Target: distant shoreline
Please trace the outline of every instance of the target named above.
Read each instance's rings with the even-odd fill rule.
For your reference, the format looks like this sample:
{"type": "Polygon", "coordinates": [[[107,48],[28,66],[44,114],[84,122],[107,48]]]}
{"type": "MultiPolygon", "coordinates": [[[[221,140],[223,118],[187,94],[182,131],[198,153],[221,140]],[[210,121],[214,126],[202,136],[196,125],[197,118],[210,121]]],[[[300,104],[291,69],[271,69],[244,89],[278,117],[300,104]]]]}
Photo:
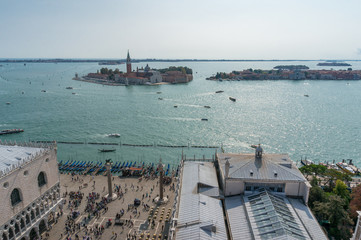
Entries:
{"type": "MultiPolygon", "coordinates": [[[[133,59],[131,63],[148,62],[290,62],[294,61],[301,62],[337,61],[337,62],[348,61],[361,61],[361,60],[330,60],[326,59],[308,60],[302,59],[304,60],[294,59],[254,59],[256,60],[248,59],[133,59]]],[[[0,59],[0,63],[82,63],[86,62],[93,63],[102,63],[118,61],[123,62],[126,60],[124,59],[56,59],[36,59],[28,58],[20,59],[22,58],[14,59],[8,58],[0,59]]]]}
{"type": "MultiPolygon", "coordinates": [[[[103,85],[114,86],[134,86],[132,85],[127,85],[120,83],[116,82],[112,82],[108,80],[104,81],[106,80],[97,79],[93,79],[87,78],[89,79],[81,78],[72,78],[73,80],[86,82],[91,83],[99,84],[103,85]]],[[[167,82],[160,82],[162,83],[145,84],[143,85],[154,86],[158,85],[162,85],[171,84],[167,82]]]]}

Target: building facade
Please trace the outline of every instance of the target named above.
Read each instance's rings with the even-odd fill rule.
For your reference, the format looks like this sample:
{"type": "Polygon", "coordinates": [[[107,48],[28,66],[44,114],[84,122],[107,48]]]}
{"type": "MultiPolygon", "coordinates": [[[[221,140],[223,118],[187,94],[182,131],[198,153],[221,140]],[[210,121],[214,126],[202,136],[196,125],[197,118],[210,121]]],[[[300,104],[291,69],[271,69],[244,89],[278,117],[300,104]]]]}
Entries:
{"type": "Polygon", "coordinates": [[[249,194],[256,191],[261,188],[264,188],[269,191],[291,197],[302,198],[306,204],[307,203],[311,186],[287,154],[264,154],[262,149],[259,145],[256,150],[255,154],[243,154],[223,153],[217,155],[217,159],[220,169],[220,180],[223,187],[225,196],[230,196],[240,194],[249,194]]]}
{"type": "Polygon", "coordinates": [[[33,143],[20,144],[12,143],[0,143],[0,200],[2,204],[0,211],[0,236],[2,240],[12,240],[19,239],[23,240],[34,239],[40,239],[40,235],[48,229],[48,223],[55,220],[55,213],[57,207],[61,207],[60,186],[58,167],[55,144],[45,146],[33,143]]]}

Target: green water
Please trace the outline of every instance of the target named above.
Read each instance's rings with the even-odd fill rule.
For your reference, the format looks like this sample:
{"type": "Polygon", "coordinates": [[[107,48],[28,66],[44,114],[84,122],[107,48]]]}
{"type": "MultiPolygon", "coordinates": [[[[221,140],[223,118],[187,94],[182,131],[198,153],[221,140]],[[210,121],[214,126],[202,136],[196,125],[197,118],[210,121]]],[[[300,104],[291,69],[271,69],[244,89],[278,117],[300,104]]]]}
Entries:
{"type": "MultiPolygon", "coordinates": [[[[289,153],[294,162],[305,156],[315,161],[337,161],[350,158],[360,164],[360,125],[361,81],[262,81],[218,82],[204,80],[215,73],[252,68],[270,69],[276,65],[304,64],[315,70],[317,62],[205,62],[156,63],[151,61],[150,67],[157,68],[172,66],[187,66],[193,69],[195,79],[187,84],[151,86],[106,86],[71,80],[75,73],[84,74],[95,71],[102,66],[92,63],[52,63],[4,64],[0,69],[0,129],[23,128],[25,133],[4,136],[0,136],[1,141],[55,140],[60,141],[99,142],[111,142],[133,144],[222,146],[228,152],[254,152],[250,145],[261,141],[266,153],[289,153]],[[109,133],[121,133],[121,138],[108,138],[109,133]],[[236,103],[229,100],[230,96],[237,98],[236,103]],[[223,90],[223,93],[215,94],[216,90],[223,90]],[[205,117],[209,121],[200,121],[205,117]],[[72,85],[72,90],[65,89],[72,85]],[[204,108],[205,104],[212,108],[204,108]]],[[[116,146],[116,153],[99,153],[98,149],[106,147],[90,144],[78,145],[58,144],[58,160],[70,160],[68,159],[95,161],[110,158],[115,161],[156,161],[161,157],[164,162],[175,164],[181,159],[182,148],[116,146]]],[[[188,157],[211,158],[216,149],[186,147],[182,150],[188,157]]],[[[361,62],[351,62],[353,69],[361,69],[361,62]]],[[[145,66],[146,63],[133,64],[133,68],[145,66]]],[[[125,66],[120,64],[119,68],[124,71],[125,66]]]]}

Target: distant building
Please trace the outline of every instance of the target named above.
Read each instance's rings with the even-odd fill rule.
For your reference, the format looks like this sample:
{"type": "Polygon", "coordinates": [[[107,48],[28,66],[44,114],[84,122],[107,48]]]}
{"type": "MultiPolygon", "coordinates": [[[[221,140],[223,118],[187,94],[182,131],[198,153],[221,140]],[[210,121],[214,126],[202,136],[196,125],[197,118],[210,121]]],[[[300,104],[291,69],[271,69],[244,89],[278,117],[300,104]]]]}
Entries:
{"type": "Polygon", "coordinates": [[[25,144],[5,144],[0,142],[0,201],[2,205],[0,209],[0,235],[2,240],[12,240],[19,239],[23,240],[34,239],[40,239],[40,234],[47,230],[48,223],[55,220],[55,212],[61,203],[60,192],[60,187],[58,167],[56,152],[56,145],[51,145],[45,146],[38,144],[29,143],[25,144]]]}
{"type": "Polygon", "coordinates": [[[132,72],[131,61],[131,59],[129,53],[129,49],[128,51],[126,63],[127,72],[128,74],[132,72]]]}

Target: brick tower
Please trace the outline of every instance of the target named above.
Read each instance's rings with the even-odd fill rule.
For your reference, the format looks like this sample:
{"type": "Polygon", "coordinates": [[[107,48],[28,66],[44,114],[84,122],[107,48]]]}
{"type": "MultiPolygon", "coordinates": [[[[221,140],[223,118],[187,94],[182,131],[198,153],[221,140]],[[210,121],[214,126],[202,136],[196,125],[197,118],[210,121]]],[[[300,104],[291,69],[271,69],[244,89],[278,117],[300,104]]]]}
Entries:
{"type": "Polygon", "coordinates": [[[132,72],[131,63],[130,55],[129,54],[129,49],[128,51],[126,63],[127,72],[128,74],[132,72]]]}

